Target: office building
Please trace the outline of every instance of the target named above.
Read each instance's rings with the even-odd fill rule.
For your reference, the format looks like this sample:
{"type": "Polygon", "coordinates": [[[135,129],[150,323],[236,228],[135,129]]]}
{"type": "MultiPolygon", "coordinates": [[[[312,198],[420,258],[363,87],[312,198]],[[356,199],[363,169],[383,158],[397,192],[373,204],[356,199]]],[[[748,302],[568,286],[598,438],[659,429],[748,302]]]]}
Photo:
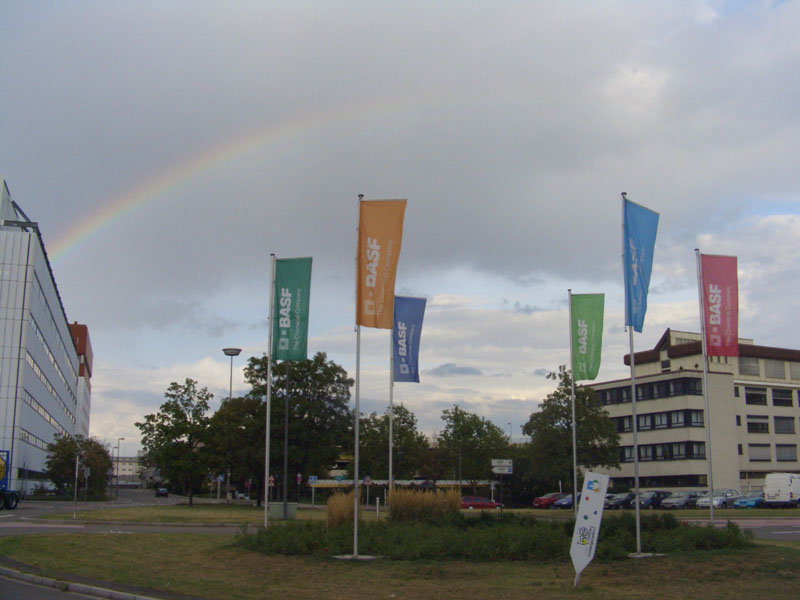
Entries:
{"type": "MultiPolygon", "coordinates": [[[[707,430],[709,426],[714,488],[760,489],[768,472],[800,472],[797,452],[800,411],[797,394],[800,389],[800,350],[758,346],[750,339],[739,338],[739,357],[710,357],[708,373],[709,413],[704,411],[702,347],[700,334],[667,330],[653,349],[634,353],[637,405],[638,444],[640,488],[644,489],[707,488],[708,459],[707,430]]],[[[592,384],[620,433],[620,469],[600,470],[610,475],[615,486],[634,488],[634,460],[631,379],[592,384]]],[[[630,366],[630,354],[623,359],[630,366]]]]}
{"type": "Polygon", "coordinates": [[[88,331],[85,325],[74,324],[71,331],[37,223],[31,221],[11,196],[5,181],[0,179],[0,365],[0,451],[7,452],[7,487],[27,491],[43,479],[48,445],[59,435],[89,435],[90,384],[92,354],[88,331]]]}

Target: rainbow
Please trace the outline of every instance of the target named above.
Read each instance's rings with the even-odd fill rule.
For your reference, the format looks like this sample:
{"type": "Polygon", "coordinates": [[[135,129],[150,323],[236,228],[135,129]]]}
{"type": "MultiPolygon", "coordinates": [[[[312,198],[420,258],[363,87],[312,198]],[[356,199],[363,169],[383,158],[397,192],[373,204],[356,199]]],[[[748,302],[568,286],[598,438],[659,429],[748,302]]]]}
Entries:
{"type": "Polygon", "coordinates": [[[99,232],[122,220],[130,214],[143,208],[155,199],[163,196],[185,184],[202,173],[218,168],[254,151],[283,139],[297,136],[318,129],[363,117],[400,112],[439,103],[445,100],[443,96],[422,98],[402,99],[397,98],[373,100],[368,103],[344,107],[322,113],[312,113],[294,116],[205,149],[163,170],[134,188],[116,197],[84,219],[80,219],[55,238],[48,246],[51,260],[56,261],[85,243],[99,232]]]}

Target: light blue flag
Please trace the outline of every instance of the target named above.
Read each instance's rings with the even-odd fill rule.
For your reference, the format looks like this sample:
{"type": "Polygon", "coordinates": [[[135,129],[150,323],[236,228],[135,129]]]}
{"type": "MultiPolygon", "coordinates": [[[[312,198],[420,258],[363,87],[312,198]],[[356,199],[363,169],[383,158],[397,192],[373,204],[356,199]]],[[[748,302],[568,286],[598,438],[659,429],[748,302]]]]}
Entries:
{"type": "Polygon", "coordinates": [[[393,381],[398,382],[419,382],[419,369],[418,360],[421,330],[426,303],[426,298],[394,296],[394,320],[392,349],[393,353],[393,381]]]}
{"type": "Polygon", "coordinates": [[[635,332],[642,332],[647,305],[647,298],[652,266],[652,261],[659,217],[657,213],[629,200],[623,196],[624,227],[623,234],[623,259],[626,305],[625,326],[633,326],[635,332]]]}

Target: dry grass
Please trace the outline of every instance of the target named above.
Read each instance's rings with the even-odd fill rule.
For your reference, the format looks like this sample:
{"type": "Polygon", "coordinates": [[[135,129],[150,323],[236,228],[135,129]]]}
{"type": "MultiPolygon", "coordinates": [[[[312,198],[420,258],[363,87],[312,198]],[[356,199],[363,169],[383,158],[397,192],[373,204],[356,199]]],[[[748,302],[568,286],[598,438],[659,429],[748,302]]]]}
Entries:
{"type": "Polygon", "coordinates": [[[349,522],[353,524],[354,512],[354,492],[346,493],[337,492],[328,498],[326,505],[327,521],[328,527],[335,527],[349,522]]]}
{"type": "Polygon", "coordinates": [[[388,493],[388,504],[390,508],[390,518],[394,521],[433,519],[440,519],[447,515],[456,513],[460,510],[461,502],[461,495],[455,490],[426,491],[397,488],[388,493]]]}
{"type": "Polygon", "coordinates": [[[687,597],[709,599],[796,597],[800,562],[800,550],[764,545],[741,551],[705,553],[607,563],[595,562],[584,571],[578,590],[572,588],[574,573],[569,563],[543,564],[528,562],[392,562],[384,560],[365,562],[261,555],[233,546],[234,536],[178,534],[69,534],[65,535],[32,535],[0,539],[0,553],[42,568],[49,576],[68,573],[142,588],[196,596],[212,600],[340,598],[359,600],[386,598],[436,598],[440,600],[499,597],[505,600],[587,597],[597,600],[624,598],[669,599],[687,597]]]}

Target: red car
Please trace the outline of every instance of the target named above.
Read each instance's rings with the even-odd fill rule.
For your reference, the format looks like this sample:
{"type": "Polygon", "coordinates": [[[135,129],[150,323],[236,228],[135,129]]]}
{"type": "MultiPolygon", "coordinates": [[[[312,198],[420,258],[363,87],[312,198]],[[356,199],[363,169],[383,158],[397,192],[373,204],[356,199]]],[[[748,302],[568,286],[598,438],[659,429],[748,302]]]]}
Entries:
{"type": "Polygon", "coordinates": [[[560,492],[553,492],[544,495],[540,497],[535,498],[533,502],[533,508],[554,508],[554,503],[564,497],[568,495],[568,494],[560,492]]]}
{"type": "Polygon", "coordinates": [[[499,509],[503,508],[503,504],[484,497],[468,496],[462,497],[461,508],[464,509],[499,509]]]}

